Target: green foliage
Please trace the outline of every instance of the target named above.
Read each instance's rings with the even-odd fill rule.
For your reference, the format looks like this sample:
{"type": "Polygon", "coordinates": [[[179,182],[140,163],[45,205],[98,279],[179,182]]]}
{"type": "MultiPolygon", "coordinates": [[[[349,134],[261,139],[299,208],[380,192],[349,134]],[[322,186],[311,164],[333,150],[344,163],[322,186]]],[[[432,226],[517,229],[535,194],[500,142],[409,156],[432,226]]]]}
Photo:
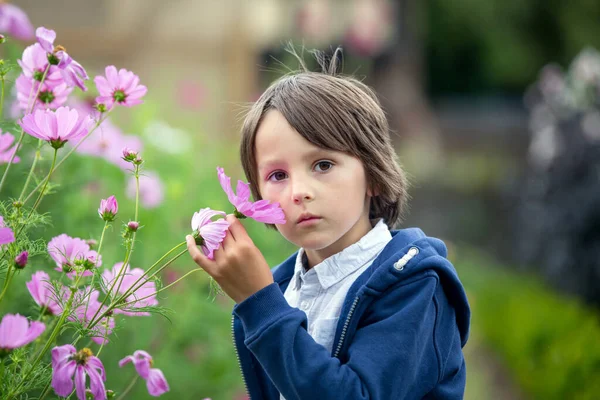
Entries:
{"type": "Polygon", "coordinates": [[[595,399],[600,391],[600,326],[597,310],[590,309],[575,300],[555,293],[533,277],[523,275],[510,270],[481,253],[461,248],[455,264],[467,291],[472,309],[472,329],[477,330],[487,343],[491,345],[506,362],[520,385],[533,399],[595,399]]]}

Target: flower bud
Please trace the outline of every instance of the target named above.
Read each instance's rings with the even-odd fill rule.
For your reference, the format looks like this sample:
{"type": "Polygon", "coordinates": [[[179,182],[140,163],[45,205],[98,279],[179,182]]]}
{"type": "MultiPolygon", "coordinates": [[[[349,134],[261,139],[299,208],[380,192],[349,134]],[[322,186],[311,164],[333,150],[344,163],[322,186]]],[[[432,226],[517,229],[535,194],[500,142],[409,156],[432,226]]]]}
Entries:
{"type": "Polygon", "coordinates": [[[124,160],[128,162],[135,162],[139,157],[138,152],[129,148],[125,147],[122,151],[123,157],[124,160]]]}
{"type": "Polygon", "coordinates": [[[103,113],[107,111],[107,109],[106,105],[102,103],[99,103],[95,105],[95,108],[101,113],[103,113]]]}
{"type": "Polygon", "coordinates": [[[28,251],[24,251],[15,257],[15,267],[19,269],[23,269],[26,265],[28,260],[28,251]]]}
{"type": "Polygon", "coordinates": [[[67,263],[66,263],[62,265],[62,268],[63,272],[68,273],[72,272],[73,270],[73,266],[71,264],[67,263]]]}
{"type": "Polygon", "coordinates": [[[94,249],[98,244],[97,240],[93,239],[88,239],[84,242],[91,248],[89,249],[94,249]]]}
{"type": "Polygon", "coordinates": [[[0,44],[2,44],[6,42],[6,37],[4,35],[0,34],[0,44]]]}
{"type": "Polygon", "coordinates": [[[100,206],[98,210],[99,215],[104,221],[109,222],[113,221],[118,211],[118,203],[114,195],[106,199],[101,200],[100,206]]]}
{"type": "Polygon", "coordinates": [[[127,225],[127,229],[132,232],[136,232],[139,228],[139,223],[135,221],[129,221],[127,225]]]}

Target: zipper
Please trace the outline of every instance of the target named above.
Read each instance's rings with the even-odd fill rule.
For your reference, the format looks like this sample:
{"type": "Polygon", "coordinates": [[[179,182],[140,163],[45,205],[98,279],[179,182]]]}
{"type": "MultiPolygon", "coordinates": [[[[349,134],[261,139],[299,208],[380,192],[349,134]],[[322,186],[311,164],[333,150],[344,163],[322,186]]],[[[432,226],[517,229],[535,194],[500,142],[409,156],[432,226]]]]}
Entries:
{"type": "Polygon", "coordinates": [[[340,337],[335,352],[333,356],[337,358],[341,350],[350,321],[358,303],[360,296],[356,296],[353,302],[349,311],[346,319],[344,323],[340,337]]]}
{"type": "Polygon", "coordinates": [[[247,395],[249,400],[251,400],[252,399],[250,394],[248,388],[244,374],[242,368],[241,362],[237,348],[235,337],[234,324],[234,320],[235,316],[232,316],[231,324],[232,340],[237,360],[238,365],[244,385],[245,389],[247,395]]]}

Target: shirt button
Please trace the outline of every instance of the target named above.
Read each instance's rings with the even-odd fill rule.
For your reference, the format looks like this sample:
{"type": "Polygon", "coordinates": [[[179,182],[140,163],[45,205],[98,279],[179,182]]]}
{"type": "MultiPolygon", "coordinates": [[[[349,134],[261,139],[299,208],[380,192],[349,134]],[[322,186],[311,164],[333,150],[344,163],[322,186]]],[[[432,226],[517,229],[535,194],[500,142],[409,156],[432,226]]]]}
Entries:
{"type": "Polygon", "coordinates": [[[309,307],[309,302],[307,301],[302,301],[300,304],[300,308],[303,310],[307,310],[309,307]]]}

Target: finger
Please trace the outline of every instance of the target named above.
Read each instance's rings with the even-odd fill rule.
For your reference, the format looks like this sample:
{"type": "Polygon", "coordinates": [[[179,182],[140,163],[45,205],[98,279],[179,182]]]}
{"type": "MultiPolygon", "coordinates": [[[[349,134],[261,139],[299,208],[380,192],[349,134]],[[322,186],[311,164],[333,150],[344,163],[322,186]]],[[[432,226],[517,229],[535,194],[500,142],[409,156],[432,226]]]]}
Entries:
{"type": "Polygon", "coordinates": [[[247,232],[242,224],[239,219],[232,214],[228,214],[226,218],[230,225],[229,227],[229,231],[235,241],[245,240],[248,236],[247,232]]]}
{"type": "Polygon", "coordinates": [[[197,245],[193,236],[188,234],[186,237],[187,248],[190,255],[196,264],[208,272],[214,269],[214,262],[207,258],[197,245]]]}
{"type": "Polygon", "coordinates": [[[227,230],[225,236],[225,237],[221,243],[221,248],[225,251],[227,251],[228,248],[232,248],[234,246],[235,240],[229,230],[227,230]]]}

